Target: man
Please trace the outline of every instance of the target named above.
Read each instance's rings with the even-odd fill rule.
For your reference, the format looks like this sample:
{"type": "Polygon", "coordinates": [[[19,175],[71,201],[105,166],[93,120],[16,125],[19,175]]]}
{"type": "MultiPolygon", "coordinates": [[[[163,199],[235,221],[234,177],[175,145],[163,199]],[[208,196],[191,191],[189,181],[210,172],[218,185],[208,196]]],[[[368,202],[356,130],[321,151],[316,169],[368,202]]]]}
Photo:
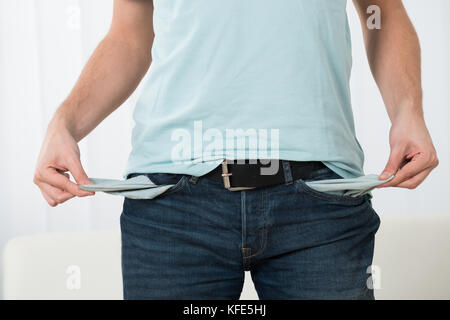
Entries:
{"type": "MultiPolygon", "coordinates": [[[[373,299],[373,293],[367,285],[367,269],[372,261],[374,238],[380,220],[372,208],[370,192],[355,196],[316,190],[308,183],[331,179],[337,180],[363,176],[363,153],[355,136],[349,90],[351,48],[346,12],[346,0],[247,0],[179,0],[175,1],[115,0],[113,21],[110,30],[91,57],[72,92],[59,108],[50,123],[38,162],[34,180],[51,207],[73,198],[93,195],[78,186],[91,183],[81,165],[77,143],[129,97],[151,65],[149,77],[134,113],[133,148],[126,173],[128,178],[144,174],[156,185],[175,185],[169,191],[153,199],[125,199],[121,220],[124,293],[125,299],[238,299],[241,292],[245,270],[250,270],[260,299],[373,299]],[[276,166],[263,159],[281,159],[276,166]],[[243,136],[256,136],[256,140],[244,141],[243,136]],[[76,183],[70,181],[67,170],[73,175],[76,183]]],[[[382,187],[416,188],[439,162],[423,117],[419,42],[401,0],[354,0],[362,22],[369,61],[392,123],[390,134],[391,155],[380,178],[382,187]],[[367,29],[368,5],[377,5],[382,15],[381,29],[367,29]],[[394,174],[392,181],[382,183],[394,174]]]]}

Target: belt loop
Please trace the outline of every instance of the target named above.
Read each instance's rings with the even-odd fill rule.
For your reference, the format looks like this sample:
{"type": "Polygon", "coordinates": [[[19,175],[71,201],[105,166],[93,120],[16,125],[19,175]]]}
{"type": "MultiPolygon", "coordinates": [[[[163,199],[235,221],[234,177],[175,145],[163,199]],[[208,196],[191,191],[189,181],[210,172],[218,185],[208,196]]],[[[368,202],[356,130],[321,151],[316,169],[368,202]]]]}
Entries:
{"type": "Polygon", "coordinates": [[[293,183],[292,170],[291,172],[290,162],[285,160],[281,160],[282,162],[283,169],[285,180],[285,184],[288,185],[292,184],[293,183]]]}
{"type": "Polygon", "coordinates": [[[199,178],[200,177],[195,176],[191,176],[189,180],[189,182],[196,184],[198,182],[199,178]]]}

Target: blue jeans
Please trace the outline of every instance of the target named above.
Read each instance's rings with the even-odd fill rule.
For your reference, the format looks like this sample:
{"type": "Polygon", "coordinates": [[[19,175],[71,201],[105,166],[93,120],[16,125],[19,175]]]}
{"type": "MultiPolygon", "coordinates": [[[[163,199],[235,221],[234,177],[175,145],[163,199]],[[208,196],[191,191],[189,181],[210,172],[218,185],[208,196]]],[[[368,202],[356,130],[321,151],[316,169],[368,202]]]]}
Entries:
{"type": "MultiPolygon", "coordinates": [[[[225,190],[222,183],[207,178],[168,174],[149,174],[150,179],[158,184],[176,184],[175,188],[152,200],[137,200],[125,199],[121,219],[124,299],[239,299],[244,281],[244,271],[250,271],[259,299],[374,299],[373,292],[367,285],[370,275],[367,271],[372,262],[375,234],[379,227],[380,219],[372,207],[370,193],[357,197],[343,196],[320,192],[308,187],[302,179],[288,185],[284,184],[253,190],[232,192],[225,190]]],[[[310,180],[342,178],[326,167],[317,171],[310,180]]]]}

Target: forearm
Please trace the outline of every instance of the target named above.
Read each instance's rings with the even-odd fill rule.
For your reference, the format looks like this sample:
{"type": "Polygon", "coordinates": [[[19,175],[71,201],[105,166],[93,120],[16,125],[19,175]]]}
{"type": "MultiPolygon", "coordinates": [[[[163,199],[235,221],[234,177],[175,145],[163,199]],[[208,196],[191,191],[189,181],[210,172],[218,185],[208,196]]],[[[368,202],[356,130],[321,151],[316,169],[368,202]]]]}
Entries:
{"type": "MultiPolygon", "coordinates": [[[[388,114],[392,123],[401,118],[409,117],[419,120],[423,120],[421,76],[421,60],[419,39],[401,1],[387,1],[379,0],[375,1],[357,0],[360,6],[359,14],[365,14],[368,5],[377,4],[381,9],[382,20],[380,30],[370,30],[363,24],[363,31],[369,62],[373,75],[382,95],[388,114]]],[[[364,24],[365,19],[361,19],[364,24]]]]}
{"type": "Polygon", "coordinates": [[[394,178],[380,187],[389,187],[393,186],[413,189],[417,187],[439,163],[432,140],[424,121],[422,105],[421,66],[421,60],[419,40],[401,0],[353,0],[360,16],[370,66],[381,93],[392,124],[389,134],[390,153],[388,161],[380,177],[382,181],[395,174],[394,178]],[[367,8],[372,5],[377,5],[381,10],[381,29],[370,30],[366,25],[367,17],[367,8]]]}
{"type": "Polygon", "coordinates": [[[150,54],[131,42],[121,38],[119,34],[108,34],[96,49],[85,67],[72,91],[57,111],[50,125],[63,126],[69,130],[76,140],[80,140],[92,130],[105,118],[124,102],[134,91],[150,65],[150,54]]]}
{"type": "Polygon", "coordinates": [[[72,91],[58,109],[49,125],[38,159],[33,181],[40,189],[47,202],[53,207],[75,196],[81,197],[94,194],[80,189],[79,185],[91,183],[81,163],[78,142],[99,124],[106,117],[124,102],[131,95],[150,66],[151,60],[151,50],[154,38],[153,23],[153,0],[114,0],[114,11],[112,23],[109,32],[93,53],[81,74],[72,91]],[[71,182],[69,172],[75,180],[71,182]]]}
{"type": "Polygon", "coordinates": [[[115,0],[112,24],[108,33],[95,50],[82,72],[72,91],[59,108],[51,122],[48,128],[57,128],[53,131],[68,130],[75,140],[79,141],[91,131],[105,118],[117,108],[132,94],[147,71],[151,63],[151,50],[154,38],[153,21],[153,0],[115,0]]]}

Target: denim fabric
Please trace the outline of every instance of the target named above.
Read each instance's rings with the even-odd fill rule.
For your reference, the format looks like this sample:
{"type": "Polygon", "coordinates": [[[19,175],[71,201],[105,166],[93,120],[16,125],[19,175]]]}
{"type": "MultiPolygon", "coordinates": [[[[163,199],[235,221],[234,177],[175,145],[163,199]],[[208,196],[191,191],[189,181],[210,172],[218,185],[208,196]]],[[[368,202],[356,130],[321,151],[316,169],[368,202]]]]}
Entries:
{"type": "Polygon", "coordinates": [[[222,183],[205,178],[193,179],[186,175],[166,174],[151,174],[147,176],[156,184],[175,184],[169,191],[153,199],[135,199],[125,198],[121,220],[122,242],[122,268],[125,299],[238,299],[241,293],[245,270],[250,272],[260,299],[374,299],[373,292],[366,286],[370,275],[366,272],[372,261],[375,234],[381,221],[372,207],[370,194],[354,197],[320,192],[308,186],[308,182],[341,178],[335,172],[321,169],[308,181],[298,180],[293,183],[246,191],[232,192],[225,190],[222,183]]]}

